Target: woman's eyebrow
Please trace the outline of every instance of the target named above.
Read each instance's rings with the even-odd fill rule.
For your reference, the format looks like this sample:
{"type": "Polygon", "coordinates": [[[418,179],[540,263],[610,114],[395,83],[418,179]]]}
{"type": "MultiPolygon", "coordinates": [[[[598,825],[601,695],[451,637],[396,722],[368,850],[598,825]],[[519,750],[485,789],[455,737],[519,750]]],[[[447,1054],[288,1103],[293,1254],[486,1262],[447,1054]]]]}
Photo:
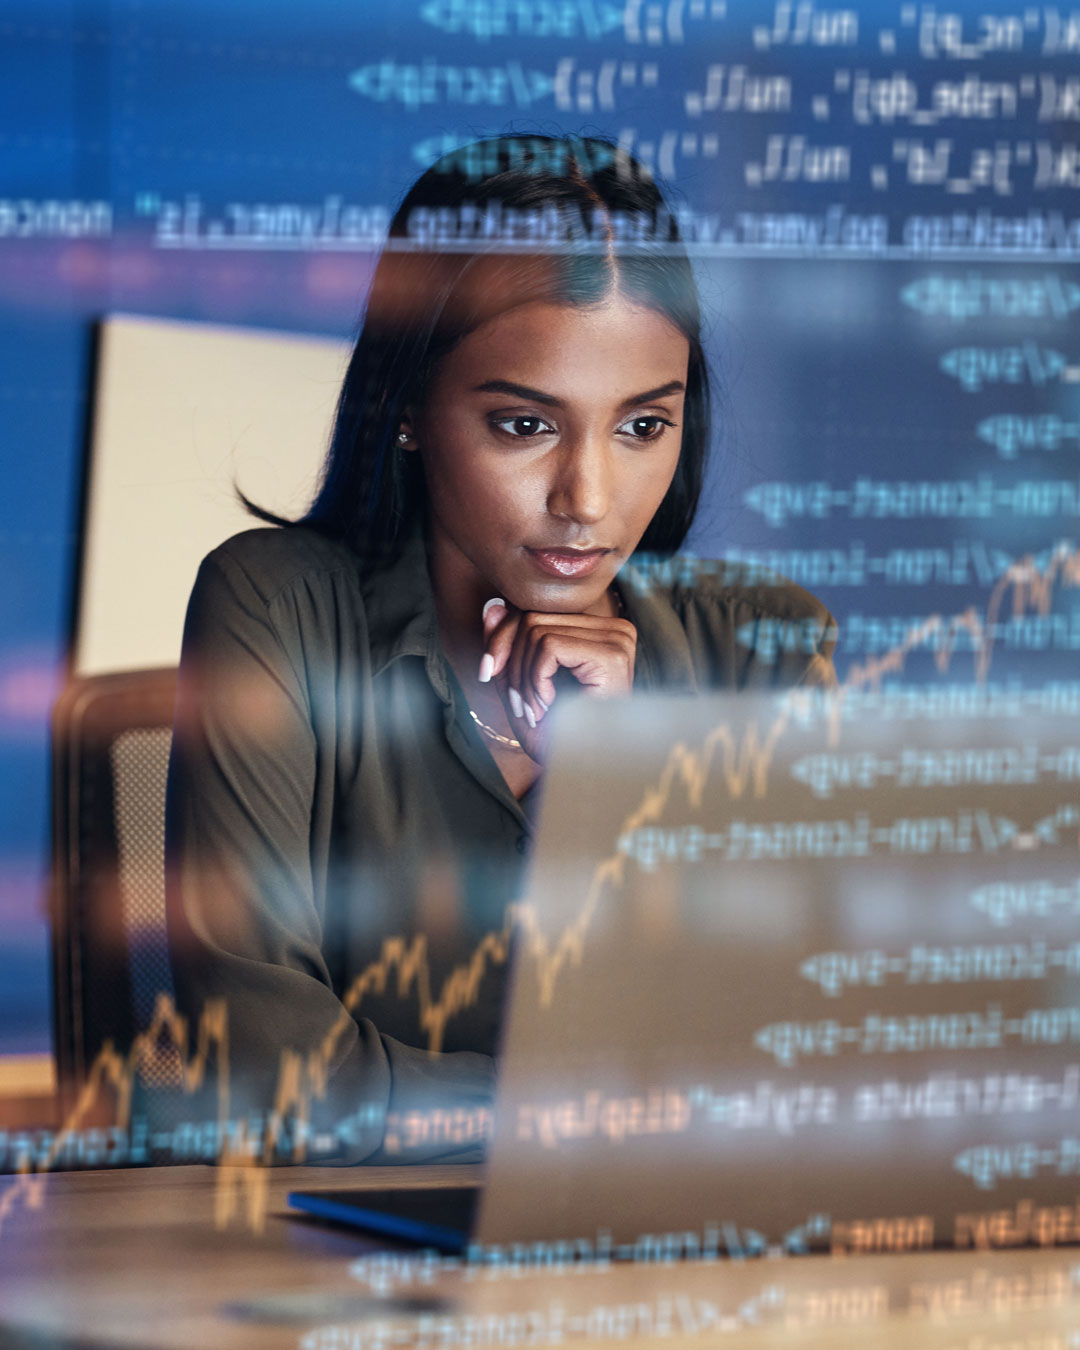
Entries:
{"type": "MultiPolygon", "coordinates": [[[[486,392],[506,394],[553,406],[562,406],[561,400],[550,394],[510,381],[494,379],[474,387],[473,392],[486,392]]],[[[627,407],[648,402],[685,390],[685,383],[679,380],[673,380],[661,386],[627,398],[618,406],[627,407]]]]}

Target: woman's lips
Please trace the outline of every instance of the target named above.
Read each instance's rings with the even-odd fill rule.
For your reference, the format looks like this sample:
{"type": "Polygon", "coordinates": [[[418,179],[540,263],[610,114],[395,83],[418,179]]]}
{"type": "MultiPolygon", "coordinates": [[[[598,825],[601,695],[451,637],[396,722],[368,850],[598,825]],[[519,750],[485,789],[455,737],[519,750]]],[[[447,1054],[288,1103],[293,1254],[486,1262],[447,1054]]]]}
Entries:
{"type": "Polygon", "coordinates": [[[550,575],[561,577],[584,577],[591,574],[610,550],[601,549],[584,552],[572,550],[544,550],[528,548],[527,552],[540,568],[550,575]]]}

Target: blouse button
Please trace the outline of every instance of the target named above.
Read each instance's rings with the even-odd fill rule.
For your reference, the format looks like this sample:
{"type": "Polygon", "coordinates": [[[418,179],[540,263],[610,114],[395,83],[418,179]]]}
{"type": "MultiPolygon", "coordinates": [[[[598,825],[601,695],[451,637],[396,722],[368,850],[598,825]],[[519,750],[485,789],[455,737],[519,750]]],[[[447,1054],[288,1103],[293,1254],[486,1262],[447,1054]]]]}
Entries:
{"type": "Polygon", "coordinates": [[[529,844],[529,840],[527,835],[523,833],[518,836],[516,843],[517,851],[523,856],[528,850],[529,844]]]}

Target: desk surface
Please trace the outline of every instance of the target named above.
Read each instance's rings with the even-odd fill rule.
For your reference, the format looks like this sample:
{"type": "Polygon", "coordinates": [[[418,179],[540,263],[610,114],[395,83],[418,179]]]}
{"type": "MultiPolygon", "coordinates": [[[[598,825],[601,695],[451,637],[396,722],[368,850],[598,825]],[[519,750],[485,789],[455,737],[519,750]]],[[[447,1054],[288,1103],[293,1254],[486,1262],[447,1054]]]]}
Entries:
{"type": "Polygon", "coordinates": [[[0,1178],[0,1345],[7,1347],[257,1347],[325,1350],[566,1345],[630,1341],[635,1347],[727,1344],[806,1347],[946,1347],[950,1350],[1080,1350],[1080,1250],[918,1254],[905,1256],[637,1264],[543,1272],[472,1267],[423,1271],[416,1255],[374,1257],[372,1244],[356,1234],[288,1216],[284,1197],[289,1189],[458,1183],[479,1177],[479,1168],[278,1169],[250,1178],[256,1185],[222,1191],[220,1173],[209,1166],[55,1174],[44,1178],[0,1178]],[[251,1200],[266,1197],[262,1230],[253,1227],[251,1200]]]}

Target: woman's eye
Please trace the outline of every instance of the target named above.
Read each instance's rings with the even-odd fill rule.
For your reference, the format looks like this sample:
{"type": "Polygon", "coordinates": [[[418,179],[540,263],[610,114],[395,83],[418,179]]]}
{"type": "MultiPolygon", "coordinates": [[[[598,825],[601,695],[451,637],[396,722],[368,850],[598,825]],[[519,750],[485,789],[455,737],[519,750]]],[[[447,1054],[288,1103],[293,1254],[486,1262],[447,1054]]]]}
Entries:
{"type": "Polygon", "coordinates": [[[677,424],[665,418],[655,415],[637,417],[623,426],[632,428],[631,434],[633,438],[645,440],[658,439],[663,433],[662,427],[673,427],[677,424]]]}
{"type": "MultiPolygon", "coordinates": [[[[492,418],[490,424],[515,439],[527,439],[534,438],[543,432],[549,432],[554,429],[542,419],[534,415],[518,415],[510,417],[492,418]]],[[[663,427],[674,427],[678,424],[658,415],[650,415],[631,419],[618,430],[628,429],[632,439],[649,440],[657,439],[663,435],[663,427]]]]}
{"type": "Polygon", "coordinates": [[[540,430],[545,428],[550,429],[544,421],[538,417],[525,415],[520,415],[511,417],[492,419],[492,424],[497,427],[506,431],[509,435],[520,439],[534,437],[540,430]]]}

